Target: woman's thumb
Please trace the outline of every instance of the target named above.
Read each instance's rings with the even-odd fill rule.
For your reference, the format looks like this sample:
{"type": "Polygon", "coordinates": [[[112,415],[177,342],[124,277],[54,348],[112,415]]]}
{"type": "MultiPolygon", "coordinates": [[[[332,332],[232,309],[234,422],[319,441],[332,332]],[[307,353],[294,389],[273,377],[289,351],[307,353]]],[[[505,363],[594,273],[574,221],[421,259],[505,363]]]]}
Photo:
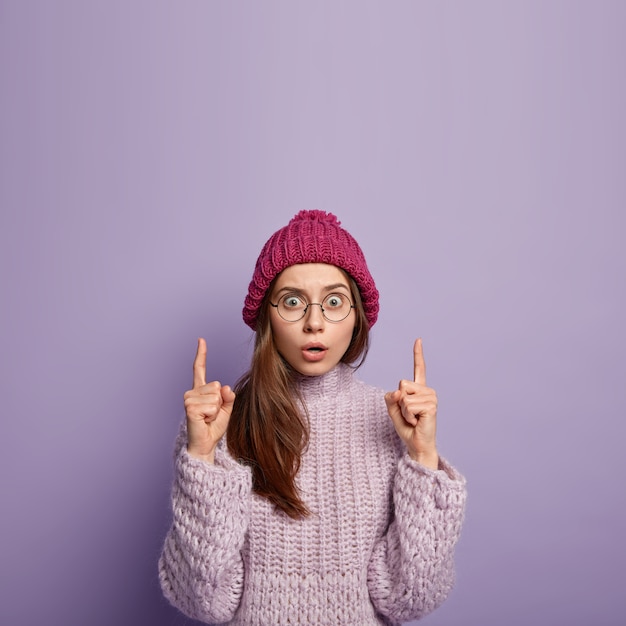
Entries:
{"type": "Polygon", "coordinates": [[[225,408],[229,413],[232,409],[232,406],[234,402],[236,395],[230,386],[226,385],[221,387],[221,396],[224,404],[222,408],[225,408]]]}

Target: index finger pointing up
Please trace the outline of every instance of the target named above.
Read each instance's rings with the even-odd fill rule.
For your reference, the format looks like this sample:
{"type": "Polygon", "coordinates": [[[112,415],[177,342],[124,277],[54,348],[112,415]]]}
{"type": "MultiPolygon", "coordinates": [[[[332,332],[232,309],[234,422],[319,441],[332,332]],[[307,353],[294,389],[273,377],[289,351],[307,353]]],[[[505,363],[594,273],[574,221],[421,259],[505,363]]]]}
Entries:
{"type": "Polygon", "coordinates": [[[193,389],[206,385],[206,362],[207,348],[205,340],[203,338],[199,338],[197,352],[194,360],[193,369],[193,389]]]}
{"type": "Polygon", "coordinates": [[[422,342],[421,337],[415,340],[414,349],[414,382],[422,385],[426,385],[426,368],[423,353],[422,342]]]}

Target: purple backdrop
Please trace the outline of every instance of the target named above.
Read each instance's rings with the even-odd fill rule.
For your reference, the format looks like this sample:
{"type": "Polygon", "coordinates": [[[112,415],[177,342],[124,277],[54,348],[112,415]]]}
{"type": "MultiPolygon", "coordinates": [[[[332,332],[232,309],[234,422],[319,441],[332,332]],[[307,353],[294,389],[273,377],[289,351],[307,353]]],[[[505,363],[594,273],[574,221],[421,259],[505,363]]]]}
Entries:
{"type": "Polygon", "coordinates": [[[363,379],[390,388],[411,372],[413,337],[423,335],[430,382],[440,394],[440,448],[469,478],[470,497],[465,531],[458,550],[458,585],[445,606],[421,623],[433,625],[615,625],[624,623],[625,497],[625,288],[626,4],[620,1],[330,2],[0,1],[1,472],[2,496],[0,623],[15,626],[183,625],[189,623],[160,597],[155,564],[169,521],[171,454],[198,335],[208,338],[209,376],[232,384],[247,362],[251,337],[239,314],[256,255],[266,238],[301,208],[333,210],[361,243],[382,294],[382,309],[363,379]]]}

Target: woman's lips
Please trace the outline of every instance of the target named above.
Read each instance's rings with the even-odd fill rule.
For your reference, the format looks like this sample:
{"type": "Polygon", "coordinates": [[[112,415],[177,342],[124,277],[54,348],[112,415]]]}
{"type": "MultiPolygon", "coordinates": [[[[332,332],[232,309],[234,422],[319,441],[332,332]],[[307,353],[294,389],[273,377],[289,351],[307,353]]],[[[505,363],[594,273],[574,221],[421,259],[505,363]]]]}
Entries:
{"type": "Polygon", "coordinates": [[[327,347],[322,344],[312,343],[313,344],[308,344],[302,348],[302,352],[304,360],[311,362],[317,362],[321,360],[325,357],[327,351],[327,347]]]}

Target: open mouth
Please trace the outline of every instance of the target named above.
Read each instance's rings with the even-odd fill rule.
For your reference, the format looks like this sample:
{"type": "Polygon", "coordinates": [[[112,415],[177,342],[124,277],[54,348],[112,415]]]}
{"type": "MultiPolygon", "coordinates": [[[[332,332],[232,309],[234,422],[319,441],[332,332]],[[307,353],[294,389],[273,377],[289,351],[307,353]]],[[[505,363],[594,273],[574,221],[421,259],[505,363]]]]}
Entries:
{"type": "Polygon", "coordinates": [[[322,344],[314,344],[310,345],[307,345],[302,348],[302,352],[304,359],[308,361],[313,362],[323,359],[328,348],[322,344]]]}
{"type": "Polygon", "coordinates": [[[327,350],[327,348],[324,344],[316,342],[315,343],[311,342],[311,343],[305,345],[302,349],[305,351],[315,353],[323,352],[323,351],[327,350]]]}

